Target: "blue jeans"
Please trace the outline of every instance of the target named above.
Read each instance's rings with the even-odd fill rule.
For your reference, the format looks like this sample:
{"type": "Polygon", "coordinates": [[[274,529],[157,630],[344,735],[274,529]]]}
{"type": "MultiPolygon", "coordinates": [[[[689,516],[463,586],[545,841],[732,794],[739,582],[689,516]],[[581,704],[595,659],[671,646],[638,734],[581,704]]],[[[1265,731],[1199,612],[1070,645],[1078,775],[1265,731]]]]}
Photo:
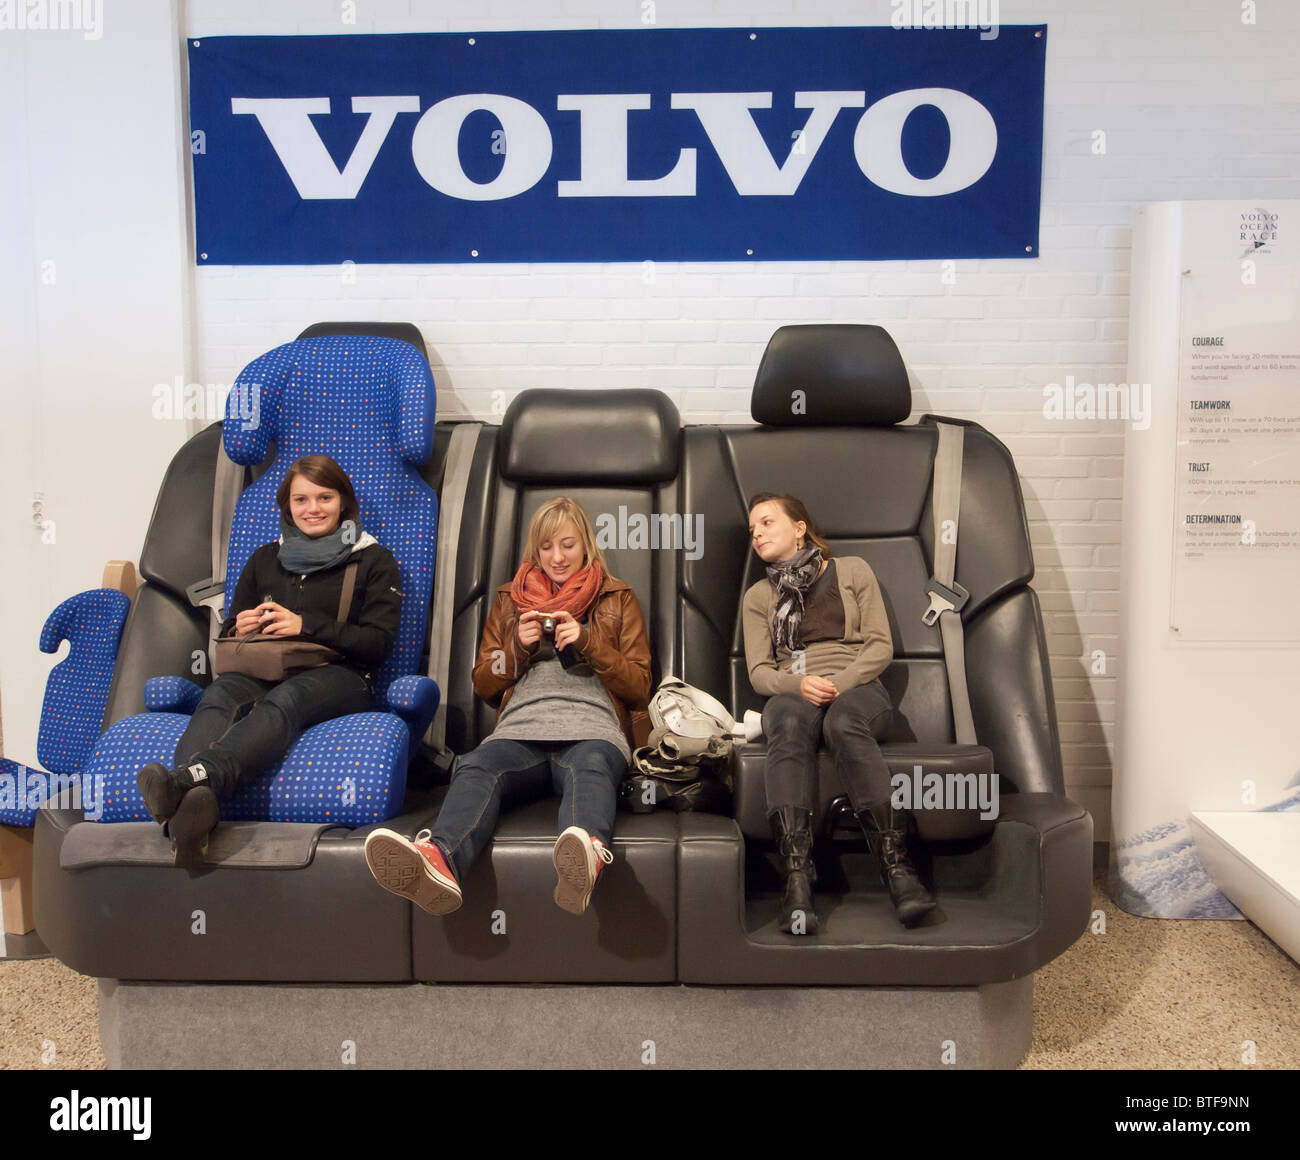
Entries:
{"type": "Polygon", "coordinates": [[[207,687],[176,749],[175,760],[178,768],[200,761],[207,769],[210,786],[219,799],[228,796],[242,785],[263,775],[281,761],[300,734],[314,724],[348,714],[375,710],[371,688],[365,677],[347,666],[334,664],[303,671],[275,683],[232,672],[219,676],[207,687]]]}
{"type": "Polygon", "coordinates": [[[502,807],[524,804],[556,791],[561,794],[558,832],[576,825],[609,846],[614,823],[617,789],[627,770],[627,761],[616,746],[604,740],[531,742],[489,738],[460,760],[430,836],[447,857],[452,871],[459,880],[492,836],[502,807]]]}

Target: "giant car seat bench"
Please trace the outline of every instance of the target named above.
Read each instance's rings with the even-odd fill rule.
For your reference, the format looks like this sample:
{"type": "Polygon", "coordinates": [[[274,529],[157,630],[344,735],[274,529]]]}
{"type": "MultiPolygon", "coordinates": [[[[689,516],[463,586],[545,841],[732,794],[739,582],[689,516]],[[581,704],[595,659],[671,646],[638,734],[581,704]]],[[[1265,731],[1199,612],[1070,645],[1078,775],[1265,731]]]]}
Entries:
{"type": "MultiPolygon", "coordinates": [[[[679,592],[684,680],[730,698],[735,716],[763,704],[748,682],[739,609],[741,593],[765,574],[747,536],[747,499],[758,491],[794,494],[803,500],[837,555],[860,555],[873,566],[887,609],[896,658],[881,677],[896,708],[894,726],[881,746],[895,784],[910,783],[908,799],[921,802],[927,784],[973,789],[981,778],[998,777],[997,818],[975,806],[917,810],[919,868],[934,884],[939,912],[913,930],[901,927],[859,835],[823,845],[825,872],[815,894],[823,928],[815,938],[784,934],[776,927],[782,884],[772,871],[764,794],[762,742],[740,747],[735,765],[735,819],[683,815],[678,977],[695,983],[980,985],[1025,977],[1066,949],[1081,934],[1090,911],[1091,818],[1066,798],[1044,633],[1036,595],[1028,586],[1033,567],[1021,489],[1008,449],[981,427],[965,423],[956,540],[958,582],[970,596],[960,611],[974,740],[957,743],[947,653],[937,625],[925,623],[935,568],[934,467],[940,420],[928,415],[916,426],[898,426],[912,409],[907,373],[892,339],[879,327],[822,325],[781,327],[771,339],[757,375],[752,407],[758,428],[686,428],[681,502],[713,531],[701,559],[682,559],[679,592]]],[[[825,750],[821,751],[813,831],[834,838],[833,802],[845,792],[825,750]]]]}
{"type": "MultiPolygon", "coordinates": [[[[837,780],[828,760],[820,767],[816,822],[821,832],[820,935],[797,937],[776,930],[780,890],[762,798],[763,743],[740,746],[733,758],[734,815],[619,813],[610,866],[583,917],[560,912],[552,901],[556,801],[504,809],[493,841],[465,877],[463,910],[441,920],[382,890],[366,871],[363,837],[381,823],[412,836],[436,814],[442,791],[414,794],[380,818],[236,823],[193,876],[106,834],[126,826],[86,824],[75,811],[41,811],[36,840],[38,930],[63,962],[102,979],[110,1063],[164,1066],[184,1059],[174,1044],[204,1025],[225,1042],[210,1058],[237,1059],[241,1035],[268,1023],[293,1031],[290,1063],[337,1065],[340,1035],[374,1066],[642,1066],[641,1044],[656,1030],[661,1064],[685,1066],[937,1066],[939,1039],[957,1035],[960,1066],[1013,1066],[1029,1046],[1033,971],[1066,949],[1087,925],[1091,876],[1091,818],[1065,797],[1050,680],[1020,487],[1007,449],[980,426],[964,425],[955,579],[968,598],[959,610],[974,735],[956,726],[947,652],[937,628],[923,621],[936,575],[933,494],[939,419],[903,426],[912,406],[905,368],[891,339],[876,326],[784,327],[773,336],[754,385],[755,427],[682,426],[673,403],[656,391],[520,391],[499,427],[440,423],[419,474],[445,496],[456,490],[459,521],[439,528],[440,550],[458,548],[443,596],[450,652],[437,737],[462,754],[490,733],[495,711],[472,695],[471,672],[494,589],[514,575],[532,511],[557,493],[575,497],[597,524],[612,572],[632,585],[644,611],[657,681],[675,674],[728,703],[736,715],[760,705],[744,671],[740,599],[762,571],[748,544],[746,498],[761,489],[803,497],[838,553],[864,556],[880,578],[897,656],[883,677],[898,711],[884,751],[892,772],[998,776],[1000,811],[920,810],[920,868],[937,890],[938,915],[911,931],[899,925],[860,838],[836,829],[837,780]],[[627,533],[634,527],[674,528],[701,533],[696,550],[627,533]],[[144,980],[240,980],[251,986],[160,990],[144,980]],[[190,933],[198,909],[223,932],[220,942],[190,933]],[[456,428],[471,441],[462,467],[448,470],[456,428]],[[354,982],[342,991],[268,984],[354,982]],[[847,1034],[808,1037],[810,1020],[847,1034]]],[[[108,720],[133,712],[146,676],[185,672],[208,627],[179,594],[208,571],[209,528],[192,526],[211,498],[217,436],[209,429],[182,448],[169,472],[140,565],[148,582],[127,626],[108,720]]]]}

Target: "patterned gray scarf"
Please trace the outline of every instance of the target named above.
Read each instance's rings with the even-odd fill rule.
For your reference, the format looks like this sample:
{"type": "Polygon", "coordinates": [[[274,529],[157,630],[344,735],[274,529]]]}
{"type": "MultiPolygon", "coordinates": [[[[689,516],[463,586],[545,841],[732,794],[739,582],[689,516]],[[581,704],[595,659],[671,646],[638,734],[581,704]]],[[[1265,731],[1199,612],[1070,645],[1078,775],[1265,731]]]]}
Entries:
{"type": "Polygon", "coordinates": [[[823,559],[821,549],[814,544],[810,544],[783,563],[769,565],[765,571],[775,590],[775,605],[772,617],[772,630],[774,645],[778,648],[783,646],[792,651],[799,647],[799,632],[805,609],[805,595],[820,575],[823,559]]]}
{"type": "Polygon", "coordinates": [[[293,522],[280,517],[281,534],[278,557],[283,567],[290,572],[307,574],[328,568],[347,558],[358,543],[362,532],[358,521],[344,520],[331,534],[313,537],[307,536],[293,522]]]}

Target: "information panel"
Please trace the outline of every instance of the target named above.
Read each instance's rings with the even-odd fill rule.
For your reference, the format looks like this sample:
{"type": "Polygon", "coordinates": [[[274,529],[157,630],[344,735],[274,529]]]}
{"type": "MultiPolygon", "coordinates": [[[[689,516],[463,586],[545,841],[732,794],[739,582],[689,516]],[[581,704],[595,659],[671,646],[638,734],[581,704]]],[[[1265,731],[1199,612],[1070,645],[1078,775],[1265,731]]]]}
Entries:
{"type": "Polygon", "coordinates": [[[1298,220],[1283,220],[1279,210],[1224,208],[1187,239],[1180,319],[1174,545],[1171,623],[1182,639],[1228,641],[1300,640],[1300,601],[1294,588],[1300,563],[1300,352],[1298,220]]]}

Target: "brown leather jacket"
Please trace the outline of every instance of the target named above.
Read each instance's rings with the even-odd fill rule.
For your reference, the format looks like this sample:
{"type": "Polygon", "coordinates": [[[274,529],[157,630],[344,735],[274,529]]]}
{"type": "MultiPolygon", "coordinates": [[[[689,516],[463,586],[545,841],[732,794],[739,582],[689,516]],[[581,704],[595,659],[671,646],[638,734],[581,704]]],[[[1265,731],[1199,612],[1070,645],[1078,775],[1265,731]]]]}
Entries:
{"type": "MultiPolygon", "coordinates": [[[[642,613],[636,595],[627,583],[606,575],[575,645],[605,686],[631,747],[644,744],[649,725],[646,709],[651,685],[650,652],[642,613]]],[[[511,583],[500,585],[485,627],[473,674],[474,692],[497,709],[497,718],[537,652],[537,644],[531,650],[520,644],[517,633],[518,611],[510,594],[511,583]]]]}

